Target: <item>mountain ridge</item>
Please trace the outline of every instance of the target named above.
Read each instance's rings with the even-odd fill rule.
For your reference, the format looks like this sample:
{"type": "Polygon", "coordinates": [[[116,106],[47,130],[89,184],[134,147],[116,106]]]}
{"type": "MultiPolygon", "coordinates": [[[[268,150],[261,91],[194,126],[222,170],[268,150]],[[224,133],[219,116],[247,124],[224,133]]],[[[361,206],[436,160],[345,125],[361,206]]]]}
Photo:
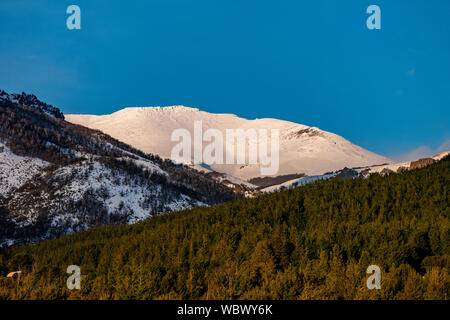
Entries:
{"type": "MultiPolygon", "coordinates": [[[[227,129],[280,129],[280,167],[277,175],[299,174],[314,175],[349,167],[376,165],[393,162],[390,158],[383,157],[351,143],[346,139],[335,134],[320,129],[288,121],[271,118],[253,119],[246,119],[230,113],[210,113],[199,109],[182,106],[170,106],[168,107],[128,107],[108,115],[66,115],[67,121],[102,131],[143,151],[158,154],[165,158],[170,158],[171,148],[176,144],[171,141],[171,134],[175,129],[182,128],[186,129],[192,133],[194,121],[202,121],[203,129],[214,128],[223,132],[227,129]]],[[[261,176],[260,171],[261,165],[227,165],[215,164],[209,166],[214,170],[247,181],[261,176]]]]}
{"type": "Polygon", "coordinates": [[[20,94],[17,93],[9,94],[6,91],[0,90],[0,101],[7,101],[21,105],[31,107],[50,116],[61,119],[64,119],[64,116],[60,109],[39,100],[35,95],[31,94],[27,94],[23,92],[20,94]]]}
{"type": "MultiPolygon", "coordinates": [[[[44,104],[25,106],[8,94],[6,98],[0,101],[0,225],[5,224],[9,226],[0,229],[0,245],[42,240],[104,224],[131,223],[165,212],[190,208],[201,205],[209,205],[230,200],[239,196],[233,190],[215,181],[207,175],[186,166],[178,165],[154,155],[144,153],[101,132],[67,122],[62,118],[49,114],[47,109],[43,109],[44,104]]],[[[28,101],[36,101],[33,97],[28,101]]],[[[58,115],[59,109],[54,114],[58,115]]]]}

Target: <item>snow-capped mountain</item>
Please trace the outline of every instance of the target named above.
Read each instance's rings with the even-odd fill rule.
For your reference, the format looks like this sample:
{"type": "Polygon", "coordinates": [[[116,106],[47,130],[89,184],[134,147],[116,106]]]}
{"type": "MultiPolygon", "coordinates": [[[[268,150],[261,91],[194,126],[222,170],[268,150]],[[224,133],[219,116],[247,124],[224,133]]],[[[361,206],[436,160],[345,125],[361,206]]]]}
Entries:
{"type": "Polygon", "coordinates": [[[54,237],[100,225],[122,222],[132,223],[159,213],[190,208],[196,206],[213,204],[233,199],[237,196],[230,188],[218,183],[207,175],[186,166],[180,166],[156,156],[143,153],[103,133],[64,121],[58,109],[52,111],[33,96],[21,95],[19,100],[13,95],[9,95],[3,92],[0,102],[0,245],[54,237]],[[33,106],[21,105],[27,101],[34,102],[33,106]]]}
{"type": "MultiPolygon", "coordinates": [[[[111,136],[145,152],[156,154],[166,158],[171,157],[171,150],[179,142],[171,141],[172,132],[176,129],[181,128],[187,129],[194,136],[194,121],[201,121],[203,132],[210,128],[220,130],[225,138],[226,129],[265,129],[269,132],[273,129],[278,129],[280,146],[278,177],[283,176],[289,176],[294,174],[311,176],[341,169],[345,167],[358,167],[390,163],[391,160],[362,148],[335,134],[317,128],[286,121],[274,119],[260,119],[248,120],[232,114],[215,114],[202,111],[198,109],[180,106],[170,107],[140,107],[126,108],[109,115],[66,115],[67,121],[103,131],[111,136]]],[[[259,164],[213,164],[206,168],[228,175],[230,179],[235,178],[245,181],[252,181],[261,176],[259,164]]],[[[247,156],[251,145],[247,144],[247,156]]],[[[204,141],[203,148],[209,143],[204,141]]],[[[247,142],[259,144],[259,141],[247,142]]]]}
{"type": "Polygon", "coordinates": [[[346,178],[377,173],[383,174],[418,168],[439,160],[450,153],[443,153],[431,158],[400,164],[389,164],[390,160],[355,145],[340,136],[312,127],[275,119],[262,119],[248,120],[229,114],[212,114],[193,108],[181,107],[127,108],[107,116],[77,115],[64,116],[59,110],[40,101],[33,95],[12,95],[0,90],[0,245],[50,238],[100,225],[122,222],[132,223],[160,213],[218,203],[246,195],[253,196],[260,192],[271,192],[283,187],[293,187],[323,179],[338,177],[346,178]],[[202,121],[203,130],[218,129],[223,132],[228,129],[278,129],[280,133],[280,169],[276,177],[260,177],[259,165],[197,165],[201,172],[189,166],[176,164],[159,156],[168,158],[175,143],[170,139],[174,129],[183,128],[193,132],[193,121],[202,121]]]}

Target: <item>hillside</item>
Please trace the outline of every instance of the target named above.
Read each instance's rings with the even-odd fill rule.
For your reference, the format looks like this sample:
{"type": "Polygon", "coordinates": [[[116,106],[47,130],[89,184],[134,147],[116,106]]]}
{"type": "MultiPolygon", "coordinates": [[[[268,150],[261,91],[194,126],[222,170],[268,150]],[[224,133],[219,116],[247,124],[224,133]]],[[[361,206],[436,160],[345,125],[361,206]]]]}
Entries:
{"type": "Polygon", "coordinates": [[[0,229],[0,246],[55,237],[66,234],[105,224],[124,223],[132,223],[156,214],[203,205],[210,205],[233,199],[237,196],[234,191],[223,185],[218,183],[206,175],[186,166],[180,166],[154,155],[146,154],[100,132],[67,122],[59,109],[39,101],[35,96],[24,94],[10,94],[0,91],[0,209],[8,227],[0,229]]]}
{"type": "Polygon", "coordinates": [[[154,217],[133,225],[106,226],[35,244],[11,248],[0,252],[0,275],[22,268],[24,273],[17,293],[15,279],[0,278],[0,299],[66,299],[71,298],[94,299],[365,299],[450,299],[450,225],[449,214],[450,157],[441,160],[426,167],[383,176],[377,174],[345,180],[336,178],[261,196],[254,199],[238,200],[210,207],[201,207],[154,217]],[[83,277],[80,291],[66,290],[66,267],[73,264],[80,265],[83,277]],[[373,264],[380,266],[382,271],[381,290],[368,290],[365,285],[367,267],[373,264]]]}
{"type": "Polygon", "coordinates": [[[337,177],[345,179],[359,177],[368,177],[369,175],[376,174],[384,175],[388,174],[397,173],[424,167],[437,162],[450,154],[450,151],[445,151],[428,158],[424,158],[413,161],[371,166],[366,167],[346,168],[332,172],[328,172],[321,175],[309,176],[291,179],[280,184],[276,184],[263,188],[258,189],[262,192],[272,192],[284,188],[290,188],[300,186],[320,180],[325,180],[337,177]]]}
{"type": "MultiPolygon", "coordinates": [[[[171,142],[171,135],[174,130],[180,128],[187,129],[194,136],[194,121],[202,121],[203,132],[211,128],[220,130],[225,138],[227,129],[267,129],[269,134],[271,129],[278,129],[280,133],[279,142],[280,149],[279,160],[279,170],[275,176],[302,174],[307,175],[316,175],[349,167],[359,167],[391,163],[390,159],[376,154],[358,146],[338,135],[317,128],[278,119],[260,119],[248,120],[232,114],[217,114],[205,112],[198,109],[181,106],[169,107],[144,107],[126,108],[109,115],[66,115],[67,121],[102,131],[128,144],[145,152],[157,154],[165,158],[170,158],[172,149],[178,142],[171,142]]],[[[208,164],[210,169],[246,181],[261,176],[261,164],[251,164],[247,161],[245,165],[239,164],[208,164]]],[[[251,144],[256,147],[260,146],[261,140],[248,142],[246,158],[251,144]]],[[[204,142],[203,148],[210,143],[204,142]]]]}

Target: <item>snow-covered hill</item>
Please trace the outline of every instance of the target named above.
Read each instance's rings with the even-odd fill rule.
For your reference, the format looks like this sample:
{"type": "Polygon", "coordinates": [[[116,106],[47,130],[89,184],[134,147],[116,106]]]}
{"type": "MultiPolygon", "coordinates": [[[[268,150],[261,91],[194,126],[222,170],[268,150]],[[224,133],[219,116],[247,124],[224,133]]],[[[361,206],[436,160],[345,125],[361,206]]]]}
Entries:
{"type": "Polygon", "coordinates": [[[186,166],[180,166],[154,155],[146,154],[100,132],[66,122],[63,118],[55,116],[59,114],[60,110],[51,110],[33,96],[22,94],[19,100],[37,103],[37,107],[22,105],[15,96],[2,92],[0,103],[0,245],[49,238],[101,225],[122,222],[132,223],[160,213],[218,203],[234,199],[236,195],[233,190],[217,182],[209,176],[186,166]]]}
{"type": "Polygon", "coordinates": [[[8,208],[11,213],[11,219],[19,229],[24,230],[29,227],[43,226],[45,230],[45,237],[53,237],[86,229],[97,225],[121,222],[133,223],[160,213],[207,205],[184,194],[175,192],[170,186],[150,177],[156,172],[148,168],[151,162],[126,158],[118,160],[123,162],[123,167],[117,166],[112,162],[107,164],[104,160],[98,161],[94,157],[77,163],[59,168],[55,170],[44,170],[41,174],[26,182],[11,195],[8,202],[8,208]],[[132,169],[133,175],[128,170],[132,169]]]}
{"type": "Polygon", "coordinates": [[[450,151],[445,151],[428,158],[424,158],[413,161],[366,167],[346,168],[321,175],[308,176],[294,179],[285,182],[281,184],[274,185],[258,190],[263,193],[272,192],[276,191],[282,188],[291,188],[300,186],[321,180],[325,180],[340,177],[346,179],[360,176],[365,178],[373,174],[377,174],[384,175],[394,173],[400,173],[404,171],[411,170],[424,167],[441,160],[445,157],[450,155],[450,151]]]}
{"type": "MultiPolygon", "coordinates": [[[[203,132],[210,128],[219,129],[225,138],[225,129],[266,129],[269,133],[272,128],[280,131],[280,164],[277,176],[302,173],[309,176],[337,170],[347,167],[353,167],[385,164],[391,162],[391,160],[362,148],[335,134],[321,130],[315,127],[310,127],[292,122],[274,119],[260,119],[248,120],[232,114],[215,114],[202,111],[198,109],[180,106],[170,107],[146,107],[126,108],[109,115],[66,115],[66,120],[73,123],[100,130],[119,140],[145,152],[156,154],[166,158],[171,157],[171,150],[179,142],[171,142],[172,131],[179,128],[185,128],[194,136],[194,121],[202,121],[203,132]]],[[[260,164],[232,164],[212,164],[210,169],[244,180],[261,176],[260,164]]],[[[210,143],[204,141],[203,148],[210,143]]],[[[249,144],[245,150],[249,151],[249,144]]]]}
{"type": "Polygon", "coordinates": [[[58,109],[48,105],[27,94],[11,95],[0,90],[0,227],[0,245],[54,237],[100,225],[122,222],[132,223],[160,213],[223,202],[242,196],[254,196],[261,192],[271,192],[283,187],[293,187],[323,179],[338,177],[346,178],[377,173],[384,174],[423,167],[441,159],[450,153],[443,153],[430,158],[399,164],[389,164],[390,160],[355,145],[340,136],[312,127],[275,119],[262,119],[248,120],[229,114],[213,114],[181,106],[169,107],[127,108],[107,116],[73,115],[63,116],[58,109]],[[218,129],[224,133],[226,129],[278,129],[280,133],[280,169],[276,176],[260,178],[260,165],[179,165],[160,157],[169,158],[175,142],[171,141],[172,132],[182,127],[193,133],[194,121],[202,121],[203,133],[208,129],[218,129]]]}
{"type": "Polygon", "coordinates": [[[5,144],[0,142],[0,196],[7,197],[11,191],[15,190],[36,174],[38,174],[41,169],[49,165],[49,163],[38,158],[18,156],[11,152],[11,151],[5,144]]]}
{"type": "Polygon", "coordinates": [[[358,171],[365,175],[376,173],[389,173],[393,172],[397,173],[409,169],[419,168],[440,160],[449,155],[450,154],[450,151],[442,152],[433,156],[429,158],[424,158],[413,161],[389,164],[387,165],[373,166],[365,168],[360,168],[358,171]]]}

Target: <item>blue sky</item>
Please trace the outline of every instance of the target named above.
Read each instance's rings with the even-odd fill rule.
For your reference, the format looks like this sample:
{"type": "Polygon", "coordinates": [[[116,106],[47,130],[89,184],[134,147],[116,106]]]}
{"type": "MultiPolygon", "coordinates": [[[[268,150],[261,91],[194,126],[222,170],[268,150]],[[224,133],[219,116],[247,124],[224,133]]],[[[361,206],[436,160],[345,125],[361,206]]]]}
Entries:
{"type": "Polygon", "coordinates": [[[317,127],[343,136],[353,142],[375,152],[393,157],[434,152],[445,148],[449,149],[450,83],[450,1],[435,0],[307,1],[189,0],[109,1],[92,0],[54,1],[1,0],[0,5],[0,88],[8,91],[33,93],[67,113],[107,114],[128,106],[185,105],[216,113],[234,113],[247,118],[278,118],[317,127]],[[73,3],[81,7],[82,29],[69,31],[66,27],[66,8],[73,3]],[[382,15],[381,30],[367,30],[365,9],[372,4],[380,6],[382,15]]]}

